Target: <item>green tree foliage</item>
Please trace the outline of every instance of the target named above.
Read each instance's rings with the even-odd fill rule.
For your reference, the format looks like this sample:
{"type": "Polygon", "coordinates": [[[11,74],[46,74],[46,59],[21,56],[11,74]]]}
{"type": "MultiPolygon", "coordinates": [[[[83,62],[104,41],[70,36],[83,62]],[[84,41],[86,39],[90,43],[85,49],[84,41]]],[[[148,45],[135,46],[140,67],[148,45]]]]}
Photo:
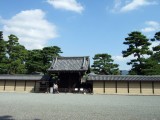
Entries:
{"type": "Polygon", "coordinates": [[[55,46],[51,46],[49,47],[44,47],[41,51],[40,49],[34,50],[30,50],[28,53],[28,58],[26,64],[27,69],[27,73],[42,72],[45,74],[47,72],[46,70],[50,67],[53,57],[59,56],[60,53],[62,53],[61,49],[59,47],[55,46]]]}
{"type": "Polygon", "coordinates": [[[46,70],[50,67],[53,57],[57,56],[61,56],[58,54],[62,53],[61,49],[59,47],[55,46],[45,47],[41,50],[41,49],[30,50],[26,50],[25,47],[19,44],[18,37],[12,34],[8,36],[8,41],[4,41],[3,36],[3,32],[0,31],[0,74],[19,74],[30,73],[39,72],[44,73],[48,72],[46,70]]]}
{"type": "Polygon", "coordinates": [[[7,68],[6,64],[7,60],[6,53],[6,43],[3,38],[3,33],[4,32],[0,31],[0,74],[4,74],[7,73],[7,68]]]}
{"type": "Polygon", "coordinates": [[[93,59],[94,61],[93,65],[92,66],[93,73],[94,71],[96,74],[107,75],[115,75],[120,74],[119,67],[118,69],[118,64],[114,64],[113,62],[113,58],[112,60],[111,55],[107,54],[96,54],[93,59]]]}
{"type": "Polygon", "coordinates": [[[48,72],[46,70],[49,68],[53,59],[53,57],[57,57],[61,55],[59,54],[62,53],[61,49],[57,46],[51,46],[49,47],[45,47],[43,48],[41,54],[42,52],[42,58],[43,56],[42,60],[43,58],[42,62],[43,60],[43,65],[42,63],[43,67],[42,72],[44,73],[48,72]]]}
{"type": "Polygon", "coordinates": [[[159,65],[158,60],[156,60],[154,55],[150,57],[151,58],[146,59],[146,63],[145,68],[143,71],[145,75],[160,75],[160,63],[159,65]]]}
{"type": "MultiPolygon", "coordinates": [[[[147,64],[145,74],[150,75],[160,75],[160,44],[156,45],[158,46],[153,47],[153,55],[149,58],[147,60],[147,64]]],[[[160,32],[157,32],[152,40],[152,41],[156,41],[159,42],[160,40],[160,32]]]]}
{"type": "Polygon", "coordinates": [[[35,50],[30,50],[28,51],[28,55],[26,63],[27,74],[28,72],[29,74],[32,73],[37,72],[41,72],[42,70],[42,66],[43,62],[42,61],[42,57],[41,50],[39,49],[35,50]]]}
{"type": "Polygon", "coordinates": [[[26,72],[25,65],[27,55],[27,51],[24,46],[23,46],[19,44],[17,36],[16,36],[12,34],[8,36],[9,40],[8,40],[6,45],[7,51],[8,60],[7,69],[8,73],[11,74],[24,73],[26,72]]]}
{"type": "Polygon", "coordinates": [[[127,57],[131,55],[135,56],[133,57],[135,58],[131,60],[131,61],[126,64],[131,65],[132,65],[132,69],[129,72],[129,74],[143,75],[146,73],[144,72],[147,64],[146,59],[144,56],[145,55],[152,55],[152,51],[148,49],[150,48],[148,47],[152,44],[148,41],[150,40],[145,37],[147,36],[144,36],[141,32],[135,31],[130,33],[129,33],[127,38],[125,38],[125,42],[122,43],[129,46],[128,47],[127,50],[123,51],[122,50],[123,57],[127,57]]]}
{"type": "MultiPolygon", "coordinates": [[[[153,41],[160,41],[160,32],[157,32],[152,40],[153,41]]],[[[160,44],[158,45],[154,47],[153,48],[153,52],[154,50],[156,54],[160,54],[160,44]]],[[[159,60],[160,60],[160,59],[159,58],[159,60]]]]}

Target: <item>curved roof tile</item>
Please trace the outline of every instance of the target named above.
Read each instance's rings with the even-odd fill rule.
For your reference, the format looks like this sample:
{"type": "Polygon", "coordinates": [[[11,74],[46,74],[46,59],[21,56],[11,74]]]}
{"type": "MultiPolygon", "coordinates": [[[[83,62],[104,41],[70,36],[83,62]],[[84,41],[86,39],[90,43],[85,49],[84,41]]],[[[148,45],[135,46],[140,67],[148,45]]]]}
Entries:
{"type": "Polygon", "coordinates": [[[160,81],[160,75],[152,75],[148,76],[138,75],[89,75],[87,79],[89,81],[160,81]]]}
{"type": "Polygon", "coordinates": [[[85,57],[61,57],[53,58],[52,64],[48,70],[49,72],[62,71],[87,71],[89,67],[90,61],[88,56],[83,56],[85,57]]]}

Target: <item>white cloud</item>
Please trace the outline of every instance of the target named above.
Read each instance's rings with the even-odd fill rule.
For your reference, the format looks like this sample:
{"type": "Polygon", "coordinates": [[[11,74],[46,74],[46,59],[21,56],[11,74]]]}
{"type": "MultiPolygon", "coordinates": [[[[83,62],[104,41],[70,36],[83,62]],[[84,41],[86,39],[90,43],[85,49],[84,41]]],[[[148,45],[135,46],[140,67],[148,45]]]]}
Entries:
{"type": "Polygon", "coordinates": [[[132,11],[139,8],[144,6],[153,5],[157,4],[156,0],[132,0],[128,1],[130,0],[124,0],[126,1],[123,0],[123,3],[122,0],[115,0],[115,3],[113,8],[112,11],[117,12],[125,12],[132,11]]]}
{"type": "Polygon", "coordinates": [[[110,11],[114,12],[117,12],[120,8],[122,3],[121,0],[115,0],[114,2],[114,6],[112,10],[110,11]]]}
{"type": "Polygon", "coordinates": [[[56,30],[56,26],[52,24],[45,19],[45,12],[39,9],[34,9],[36,10],[30,10],[22,11],[14,16],[12,18],[7,20],[4,19],[0,22],[2,22],[3,26],[4,35],[14,34],[19,38],[19,42],[23,45],[28,49],[39,49],[44,47],[48,41],[49,40],[54,38],[58,36],[56,30]]]}
{"type": "Polygon", "coordinates": [[[131,11],[143,6],[156,4],[155,1],[151,0],[153,1],[147,0],[132,0],[132,1],[121,8],[121,12],[124,12],[131,11]]]}
{"type": "Polygon", "coordinates": [[[152,48],[158,45],[160,45],[159,42],[160,41],[155,41],[153,42],[152,43],[150,47],[149,45],[149,49],[152,50],[152,48]]]}
{"type": "Polygon", "coordinates": [[[155,21],[148,21],[144,23],[148,26],[146,27],[141,29],[142,32],[146,33],[151,32],[155,32],[160,30],[160,23],[155,21]]]}
{"type": "Polygon", "coordinates": [[[75,0],[47,0],[47,2],[53,6],[53,7],[57,9],[61,9],[75,12],[79,13],[83,13],[82,12],[84,9],[84,7],[79,3],[75,0]]]}
{"type": "Polygon", "coordinates": [[[119,69],[122,70],[127,70],[131,69],[131,65],[127,65],[127,61],[128,63],[131,59],[135,59],[134,58],[133,56],[123,57],[122,55],[118,55],[116,56],[112,56],[112,57],[114,61],[114,63],[119,64],[119,69]]]}

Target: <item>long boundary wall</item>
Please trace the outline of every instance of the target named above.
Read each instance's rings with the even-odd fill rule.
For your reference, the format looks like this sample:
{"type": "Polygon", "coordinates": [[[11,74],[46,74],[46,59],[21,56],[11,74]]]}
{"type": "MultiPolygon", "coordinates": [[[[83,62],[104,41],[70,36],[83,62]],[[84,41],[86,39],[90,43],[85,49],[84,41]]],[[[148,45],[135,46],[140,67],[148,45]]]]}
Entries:
{"type": "Polygon", "coordinates": [[[153,81],[93,81],[93,93],[96,94],[117,94],[134,95],[160,95],[160,82],[156,81],[152,82],[153,81]]]}
{"type": "Polygon", "coordinates": [[[31,81],[27,81],[23,80],[25,81],[19,80],[1,80],[0,83],[0,92],[25,92],[29,93],[30,92],[34,93],[35,92],[39,92],[40,86],[40,82],[38,81],[33,81],[35,80],[31,81]]]}

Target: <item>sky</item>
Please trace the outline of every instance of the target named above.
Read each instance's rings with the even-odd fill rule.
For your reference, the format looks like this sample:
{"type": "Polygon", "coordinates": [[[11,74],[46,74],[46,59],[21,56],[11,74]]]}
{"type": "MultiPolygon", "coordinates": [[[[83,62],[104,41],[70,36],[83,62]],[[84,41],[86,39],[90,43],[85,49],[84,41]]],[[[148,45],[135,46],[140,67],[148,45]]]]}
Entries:
{"type": "Polygon", "coordinates": [[[160,31],[160,0],[0,0],[0,31],[3,31],[4,37],[7,41],[7,36],[11,34],[15,34],[19,39],[19,43],[25,46],[28,50],[36,49],[40,49],[47,46],[59,46],[63,52],[61,55],[64,56],[90,56],[91,64],[94,63],[92,59],[95,54],[106,53],[112,55],[112,59],[114,59],[114,63],[119,64],[119,68],[122,70],[128,70],[132,67],[125,64],[133,58],[132,56],[125,58],[122,57],[122,51],[127,49],[127,46],[122,43],[131,31],[140,31],[149,38],[152,38],[156,32],[160,31]]]}

